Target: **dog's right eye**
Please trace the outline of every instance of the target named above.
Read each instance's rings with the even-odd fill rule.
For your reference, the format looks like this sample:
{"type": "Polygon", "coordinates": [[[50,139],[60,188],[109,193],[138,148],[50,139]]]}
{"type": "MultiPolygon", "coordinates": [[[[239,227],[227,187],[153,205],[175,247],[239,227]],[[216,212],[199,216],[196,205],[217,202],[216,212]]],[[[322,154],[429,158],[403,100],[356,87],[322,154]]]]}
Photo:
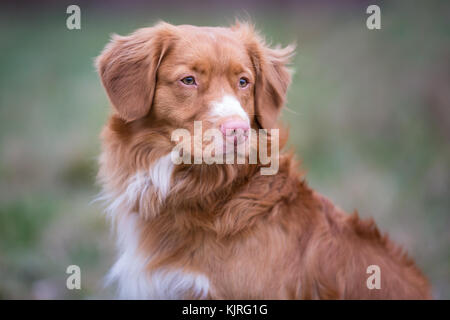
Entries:
{"type": "Polygon", "coordinates": [[[194,77],[190,76],[184,78],[180,81],[184,84],[187,85],[194,85],[196,84],[195,79],[194,77]]]}

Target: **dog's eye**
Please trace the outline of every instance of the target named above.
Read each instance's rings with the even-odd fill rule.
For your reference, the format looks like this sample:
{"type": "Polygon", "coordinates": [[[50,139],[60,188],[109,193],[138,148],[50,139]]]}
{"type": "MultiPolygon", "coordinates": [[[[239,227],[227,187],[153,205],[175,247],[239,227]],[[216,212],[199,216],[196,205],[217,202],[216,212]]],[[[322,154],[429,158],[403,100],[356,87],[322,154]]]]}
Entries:
{"type": "Polygon", "coordinates": [[[194,85],[196,84],[195,79],[194,77],[190,76],[184,78],[180,81],[182,82],[186,85],[194,85]]]}
{"type": "Polygon", "coordinates": [[[248,84],[249,83],[248,79],[247,79],[243,77],[242,78],[241,77],[239,81],[239,85],[241,88],[245,88],[248,84]]]}

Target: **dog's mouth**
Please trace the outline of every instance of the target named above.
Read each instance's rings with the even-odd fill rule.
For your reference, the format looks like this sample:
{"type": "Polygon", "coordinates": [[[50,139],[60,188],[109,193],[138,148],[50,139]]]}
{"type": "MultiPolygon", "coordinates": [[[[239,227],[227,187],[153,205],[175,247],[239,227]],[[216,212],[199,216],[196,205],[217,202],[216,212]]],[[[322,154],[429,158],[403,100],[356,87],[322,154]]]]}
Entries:
{"type": "Polygon", "coordinates": [[[228,162],[232,159],[243,158],[247,157],[249,153],[249,147],[247,138],[235,137],[221,137],[219,138],[214,138],[204,143],[202,147],[202,151],[203,159],[211,159],[213,158],[219,161],[223,161],[223,163],[228,162]]]}
{"type": "Polygon", "coordinates": [[[247,154],[246,149],[248,148],[247,143],[247,138],[234,137],[232,138],[228,138],[223,140],[222,150],[224,155],[234,154],[237,155],[241,155],[245,156],[247,154]]]}

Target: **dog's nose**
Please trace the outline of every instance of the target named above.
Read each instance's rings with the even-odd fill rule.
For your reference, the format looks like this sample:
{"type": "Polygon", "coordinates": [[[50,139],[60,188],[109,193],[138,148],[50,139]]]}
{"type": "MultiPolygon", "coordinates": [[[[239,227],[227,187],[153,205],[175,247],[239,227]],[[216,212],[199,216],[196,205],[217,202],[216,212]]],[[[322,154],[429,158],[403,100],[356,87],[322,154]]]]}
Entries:
{"type": "Polygon", "coordinates": [[[245,141],[248,137],[250,127],[248,123],[248,121],[232,119],[225,122],[221,125],[221,131],[224,136],[228,140],[234,140],[234,142],[240,142],[245,141]]]}

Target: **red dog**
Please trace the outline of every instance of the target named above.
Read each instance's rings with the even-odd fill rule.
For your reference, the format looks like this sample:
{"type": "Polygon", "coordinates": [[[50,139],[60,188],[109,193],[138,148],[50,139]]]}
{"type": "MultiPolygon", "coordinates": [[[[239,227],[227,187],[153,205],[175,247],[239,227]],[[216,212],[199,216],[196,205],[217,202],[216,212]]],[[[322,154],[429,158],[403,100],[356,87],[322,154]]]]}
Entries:
{"type": "Polygon", "coordinates": [[[225,140],[229,139],[228,128],[244,141],[250,129],[273,128],[284,102],[291,76],[286,66],[293,52],[293,47],[270,49],[248,24],[238,24],[230,28],[177,26],[161,23],[154,27],[141,29],[126,37],[114,36],[97,60],[98,71],[114,110],[102,134],[103,150],[100,159],[99,177],[108,205],[108,212],[117,230],[120,255],[109,275],[110,280],[117,281],[121,298],[289,299],[415,299],[430,298],[430,285],[412,260],[377,230],[373,222],[360,220],[356,214],[348,215],[309,188],[291,155],[280,154],[278,172],[273,175],[261,175],[262,164],[174,164],[171,155],[174,148],[171,133],[180,127],[192,134],[195,121],[201,121],[203,129],[220,128],[225,140]],[[374,264],[377,271],[374,289],[371,285],[370,271],[374,264]]]}

